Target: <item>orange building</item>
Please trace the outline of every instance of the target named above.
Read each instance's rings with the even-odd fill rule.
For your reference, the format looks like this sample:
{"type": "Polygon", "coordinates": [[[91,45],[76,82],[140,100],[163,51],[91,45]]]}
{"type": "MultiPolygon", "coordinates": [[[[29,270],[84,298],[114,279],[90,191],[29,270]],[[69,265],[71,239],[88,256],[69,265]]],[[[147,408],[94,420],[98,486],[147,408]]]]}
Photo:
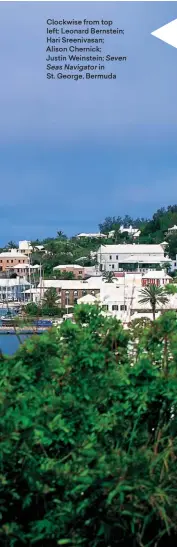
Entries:
{"type": "Polygon", "coordinates": [[[15,265],[20,264],[25,264],[29,261],[28,260],[27,256],[14,249],[0,253],[0,271],[3,272],[7,271],[14,268],[15,265]]]}

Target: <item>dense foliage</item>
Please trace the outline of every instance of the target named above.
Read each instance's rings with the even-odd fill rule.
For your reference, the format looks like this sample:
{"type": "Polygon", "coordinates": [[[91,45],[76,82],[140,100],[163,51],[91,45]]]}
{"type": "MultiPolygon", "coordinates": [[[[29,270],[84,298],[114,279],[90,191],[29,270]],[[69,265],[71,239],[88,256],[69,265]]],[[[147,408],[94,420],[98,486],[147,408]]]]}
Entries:
{"type": "Polygon", "coordinates": [[[60,545],[90,547],[162,547],[174,545],[177,538],[177,441],[176,437],[177,421],[177,355],[176,314],[169,313],[139,329],[136,324],[131,326],[130,334],[114,319],[105,319],[96,307],[81,306],[76,309],[75,316],[76,323],[64,322],[59,330],[52,330],[39,337],[34,337],[26,342],[13,357],[1,357],[0,380],[0,515],[0,545],[10,547],[17,545],[35,545],[41,547],[53,547],[60,545]],[[131,352],[130,343],[135,329],[137,345],[136,357],[131,352]]]}
{"type": "Polygon", "coordinates": [[[25,314],[26,314],[32,317],[39,317],[43,316],[48,317],[48,316],[53,317],[57,316],[61,317],[65,311],[66,310],[62,309],[58,300],[58,296],[55,288],[50,288],[46,290],[43,298],[39,304],[33,303],[34,302],[28,303],[25,307],[25,314]]]}

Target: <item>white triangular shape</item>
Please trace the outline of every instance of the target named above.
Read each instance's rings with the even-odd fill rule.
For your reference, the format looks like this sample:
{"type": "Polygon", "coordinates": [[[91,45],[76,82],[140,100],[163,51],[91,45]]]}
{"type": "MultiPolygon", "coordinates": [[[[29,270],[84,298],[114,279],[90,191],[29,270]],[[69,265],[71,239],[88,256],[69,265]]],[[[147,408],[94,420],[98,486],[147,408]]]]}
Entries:
{"type": "Polygon", "coordinates": [[[177,19],[174,20],[160,28],[153,32],[151,34],[157,38],[176,48],[177,48],[177,19]]]}

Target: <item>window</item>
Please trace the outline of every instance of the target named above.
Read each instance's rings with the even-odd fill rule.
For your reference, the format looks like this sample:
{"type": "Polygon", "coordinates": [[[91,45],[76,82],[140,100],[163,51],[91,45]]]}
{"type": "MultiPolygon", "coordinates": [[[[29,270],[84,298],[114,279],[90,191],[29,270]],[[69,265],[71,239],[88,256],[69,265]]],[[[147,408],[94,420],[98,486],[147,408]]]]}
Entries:
{"type": "Polygon", "coordinates": [[[82,296],[84,296],[88,293],[87,292],[86,290],[82,290],[82,296]]]}
{"type": "Polygon", "coordinates": [[[112,264],[112,269],[114,269],[114,264],[112,264]]]}
{"type": "Polygon", "coordinates": [[[79,271],[79,274],[82,274],[82,271],[79,271]]]}
{"type": "Polygon", "coordinates": [[[122,311],[126,311],[127,310],[127,306],[125,305],[120,305],[120,310],[122,311]]]}
{"type": "Polygon", "coordinates": [[[118,260],[118,255],[116,255],[116,260],[118,260]]]}
{"type": "Polygon", "coordinates": [[[112,260],[112,255],[111,256],[110,254],[109,259],[112,260]]]}
{"type": "Polygon", "coordinates": [[[13,263],[13,260],[11,260],[11,263],[13,263]]]}
{"type": "Polygon", "coordinates": [[[78,291],[76,289],[74,292],[74,296],[78,296],[78,291]]]}
{"type": "Polygon", "coordinates": [[[118,311],[119,307],[118,309],[118,305],[112,305],[112,311],[118,311]]]}
{"type": "Polygon", "coordinates": [[[9,260],[7,260],[7,263],[9,263],[9,260]]]}

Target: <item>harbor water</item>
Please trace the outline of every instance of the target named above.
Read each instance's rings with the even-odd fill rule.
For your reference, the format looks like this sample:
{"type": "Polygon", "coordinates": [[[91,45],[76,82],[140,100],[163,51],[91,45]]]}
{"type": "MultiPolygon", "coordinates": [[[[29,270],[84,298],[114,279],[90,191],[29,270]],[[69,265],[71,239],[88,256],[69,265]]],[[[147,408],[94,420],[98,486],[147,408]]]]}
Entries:
{"type": "MultiPolygon", "coordinates": [[[[13,355],[17,350],[19,346],[19,341],[17,336],[15,335],[17,334],[0,334],[0,349],[3,354],[8,355],[13,355]]],[[[21,335],[20,334],[20,338],[22,342],[26,340],[25,339],[29,336],[21,335]]]]}
{"type": "MultiPolygon", "coordinates": [[[[5,355],[13,355],[17,350],[19,346],[19,340],[15,333],[13,334],[6,334],[0,333],[0,348],[1,352],[5,355]]],[[[5,316],[6,316],[7,312],[7,308],[0,308],[0,317],[5,316]]],[[[20,340],[23,342],[32,335],[26,335],[20,334],[20,340]]],[[[0,326],[2,323],[0,319],[0,321],[0,326]]]]}

